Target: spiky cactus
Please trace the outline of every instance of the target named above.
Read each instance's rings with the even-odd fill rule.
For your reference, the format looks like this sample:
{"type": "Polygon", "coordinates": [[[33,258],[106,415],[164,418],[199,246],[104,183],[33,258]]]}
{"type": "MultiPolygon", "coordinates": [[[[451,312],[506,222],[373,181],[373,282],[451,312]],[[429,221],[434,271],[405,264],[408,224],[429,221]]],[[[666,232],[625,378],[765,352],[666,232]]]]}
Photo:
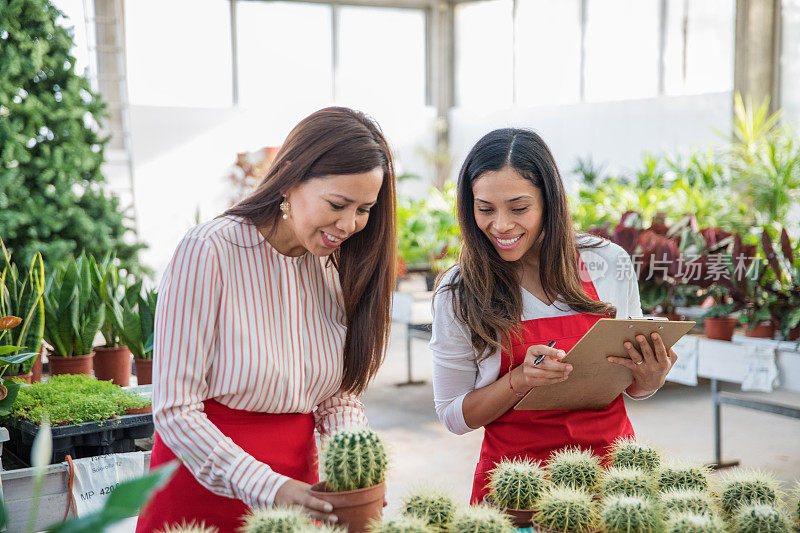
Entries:
{"type": "Polygon", "coordinates": [[[512,460],[503,460],[490,472],[489,477],[490,500],[495,506],[513,509],[528,510],[534,508],[537,501],[544,490],[550,486],[550,482],[547,478],[547,474],[538,461],[523,458],[512,460]]]}
{"type": "Polygon", "coordinates": [[[646,444],[637,442],[634,438],[618,438],[609,448],[608,454],[609,464],[616,467],[638,468],[648,472],[653,472],[660,466],[662,461],[660,452],[653,447],[646,444]]]}
{"type": "Polygon", "coordinates": [[[790,509],[791,515],[795,525],[795,528],[800,532],[800,481],[796,482],[796,483],[791,495],[790,502],[790,509]]]}
{"type": "Polygon", "coordinates": [[[243,518],[244,523],[241,529],[241,533],[293,533],[300,528],[312,525],[311,518],[298,507],[283,507],[277,506],[267,509],[263,508],[251,509],[243,518]]]}
{"type": "Polygon", "coordinates": [[[158,531],[157,533],[216,533],[219,531],[217,527],[211,526],[205,526],[204,522],[198,523],[194,521],[187,523],[185,521],[181,524],[174,524],[158,531]]]}
{"type": "Polygon", "coordinates": [[[730,473],[722,480],[719,499],[722,508],[726,516],[731,516],[738,507],[751,504],[773,504],[777,502],[779,495],[779,485],[777,481],[772,475],[765,472],[750,470],[735,470],[730,473]]]}
{"type": "Polygon", "coordinates": [[[450,533],[513,533],[515,528],[510,518],[504,513],[497,509],[483,505],[477,505],[462,509],[457,511],[451,524],[449,529],[450,533]]]}
{"type": "Polygon", "coordinates": [[[663,508],[667,514],[684,513],[699,514],[703,515],[708,514],[714,514],[716,509],[716,505],[709,492],[705,491],[689,489],[671,489],[662,493],[660,497],[663,508]]]}
{"type": "Polygon", "coordinates": [[[664,519],[662,510],[657,500],[644,497],[632,496],[610,496],[603,501],[601,513],[601,519],[602,531],[606,533],[658,533],[664,530],[664,519]]]}
{"type": "Polygon", "coordinates": [[[591,531],[595,528],[598,520],[598,514],[596,505],[593,500],[591,494],[583,490],[564,487],[552,487],[544,492],[540,497],[534,517],[534,521],[540,526],[552,531],[581,533],[591,531]]]}
{"type": "Polygon", "coordinates": [[[348,533],[346,528],[328,524],[313,525],[303,526],[295,530],[294,529],[294,533],[348,533]]]}
{"type": "Polygon", "coordinates": [[[726,529],[724,524],[716,515],[706,514],[678,513],[673,515],[667,520],[666,533],[725,533],[726,529]]]}
{"type": "Polygon", "coordinates": [[[598,482],[602,471],[599,459],[590,452],[576,447],[567,447],[552,454],[545,464],[549,473],[549,477],[554,484],[560,486],[588,490],[593,490],[598,482]]]}
{"type": "Polygon", "coordinates": [[[378,484],[384,481],[387,464],[387,457],[385,446],[375,432],[367,428],[358,427],[344,429],[333,434],[325,444],[323,452],[324,468],[328,491],[341,492],[370,487],[378,484]]]}
{"type": "Polygon", "coordinates": [[[428,524],[427,520],[411,515],[407,515],[391,519],[387,519],[371,524],[369,528],[369,533],[432,533],[436,530],[428,524]]]}
{"type": "Polygon", "coordinates": [[[792,529],[789,518],[783,510],[769,504],[750,504],[739,507],[734,516],[732,521],[733,525],[733,530],[739,533],[790,533],[792,529]]]}
{"type": "Polygon", "coordinates": [[[657,491],[657,485],[653,477],[645,470],[638,468],[632,468],[628,467],[622,468],[612,467],[602,473],[599,481],[598,488],[600,495],[605,496],[615,495],[642,496],[654,496],[657,491]]]}
{"type": "Polygon", "coordinates": [[[412,493],[404,502],[404,514],[421,518],[426,521],[428,525],[433,527],[435,531],[446,532],[455,515],[456,509],[456,504],[450,495],[442,491],[429,488],[424,488],[412,493]]]}
{"type": "Polygon", "coordinates": [[[659,488],[661,492],[673,489],[708,490],[711,470],[707,466],[694,463],[674,460],[662,465],[655,473],[659,488]]]}

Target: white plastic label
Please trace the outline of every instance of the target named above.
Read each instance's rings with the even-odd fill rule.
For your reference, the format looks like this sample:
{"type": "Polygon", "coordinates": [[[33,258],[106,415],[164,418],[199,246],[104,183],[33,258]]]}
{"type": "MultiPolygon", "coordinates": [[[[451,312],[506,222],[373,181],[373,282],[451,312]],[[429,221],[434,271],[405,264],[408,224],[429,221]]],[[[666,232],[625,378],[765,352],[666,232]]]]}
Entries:
{"type": "Polygon", "coordinates": [[[100,510],[109,496],[119,483],[139,477],[144,474],[144,452],[125,453],[113,454],[73,460],[75,472],[72,493],[75,503],[76,516],[81,517],[100,510]]]}

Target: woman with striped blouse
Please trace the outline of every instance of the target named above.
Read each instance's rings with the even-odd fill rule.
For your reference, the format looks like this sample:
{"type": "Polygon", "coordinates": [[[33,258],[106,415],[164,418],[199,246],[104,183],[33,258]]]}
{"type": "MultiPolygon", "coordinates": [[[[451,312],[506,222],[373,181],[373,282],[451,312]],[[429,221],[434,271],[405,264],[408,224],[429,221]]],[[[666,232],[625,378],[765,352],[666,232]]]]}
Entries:
{"type": "Polygon", "coordinates": [[[291,131],[266,176],[254,192],[219,217],[190,230],[177,249],[161,280],[154,338],[154,418],[157,433],[150,463],[154,467],[178,457],[182,465],[168,485],[153,497],[139,518],[136,532],[150,532],[181,521],[203,521],[225,532],[237,530],[248,507],[298,504],[319,520],[336,521],[329,504],[310,495],[309,486],[318,480],[314,429],[324,436],[344,426],[367,423],[359,397],[383,361],[390,323],[390,300],[396,265],[395,178],[391,153],[378,125],[361,113],[345,108],[327,108],[310,115],[291,131]]]}

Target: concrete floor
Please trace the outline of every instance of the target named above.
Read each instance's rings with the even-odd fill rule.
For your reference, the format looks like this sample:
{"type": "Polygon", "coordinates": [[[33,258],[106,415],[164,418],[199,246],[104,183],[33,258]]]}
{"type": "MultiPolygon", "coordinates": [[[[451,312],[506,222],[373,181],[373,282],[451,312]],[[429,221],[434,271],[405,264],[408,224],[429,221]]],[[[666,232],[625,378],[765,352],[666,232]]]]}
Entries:
{"type": "MultiPolygon", "coordinates": [[[[379,432],[389,446],[390,458],[386,516],[398,514],[403,499],[413,488],[426,485],[446,488],[459,502],[467,503],[470,495],[473,475],[482,440],[482,429],[460,436],[449,433],[439,421],[434,410],[431,381],[432,369],[430,354],[425,341],[413,340],[413,376],[415,380],[425,380],[425,384],[397,387],[397,383],[406,381],[405,328],[401,325],[394,325],[386,361],[364,398],[371,426],[379,432]]],[[[705,382],[696,387],[668,384],[652,398],[642,401],[627,400],[626,405],[637,436],[661,448],[668,456],[704,462],[713,461],[712,409],[709,383],[705,382]]],[[[742,467],[771,470],[787,487],[800,478],[800,420],[725,405],[722,410],[723,460],[740,459],[742,467]]],[[[113,529],[114,533],[132,532],[135,528],[135,519],[130,519],[113,529]]],[[[739,386],[729,384],[728,389],[736,390],[739,386]]]]}

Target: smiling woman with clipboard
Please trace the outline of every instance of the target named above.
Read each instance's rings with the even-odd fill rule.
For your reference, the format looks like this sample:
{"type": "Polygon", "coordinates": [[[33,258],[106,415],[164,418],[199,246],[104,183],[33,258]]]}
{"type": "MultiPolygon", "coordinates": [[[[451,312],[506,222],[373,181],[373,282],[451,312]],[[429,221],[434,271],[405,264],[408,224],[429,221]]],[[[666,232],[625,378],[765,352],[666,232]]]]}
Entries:
{"type": "MultiPolygon", "coordinates": [[[[435,293],[431,347],[434,363],[434,390],[437,413],[449,430],[459,435],[484,426],[485,434],[473,486],[471,503],[480,503],[486,493],[487,474],[501,458],[525,457],[544,461],[552,451],[571,444],[601,454],[616,438],[634,436],[621,393],[600,409],[516,410],[512,408],[533,389],[568,383],[574,366],[561,360],[601,318],[642,317],[637,281],[629,256],[621,247],[594,237],[575,234],[561,177],[549,149],[538,135],[523,129],[500,129],[487,134],[473,148],[463,164],[458,181],[458,217],[464,241],[458,265],[442,276],[435,293]]],[[[630,373],[631,380],[624,392],[634,399],[647,398],[660,388],[678,356],[655,335],[651,340],[637,336],[614,356],[600,362],[630,373]]]]}

